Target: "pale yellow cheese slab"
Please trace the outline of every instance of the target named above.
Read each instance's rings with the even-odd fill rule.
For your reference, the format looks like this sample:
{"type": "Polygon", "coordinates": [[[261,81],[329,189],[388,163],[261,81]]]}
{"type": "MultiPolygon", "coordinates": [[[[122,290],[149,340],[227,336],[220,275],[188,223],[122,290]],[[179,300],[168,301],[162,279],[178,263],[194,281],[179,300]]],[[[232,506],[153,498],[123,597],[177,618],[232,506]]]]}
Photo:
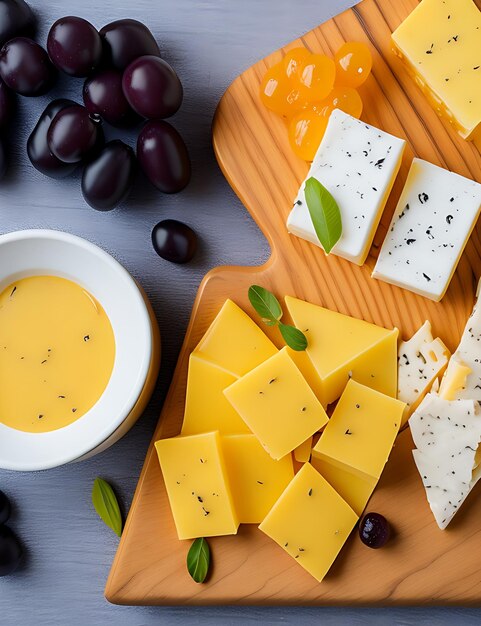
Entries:
{"type": "Polygon", "coordinates": [[[472,0],[423,0],[416,8],[393,33],[392,38],[395,53],[403,59],[418,85],[424,92],[439,115],[443,116],[464,138],[474,138],[481,121],[481,12],[472,0]]]}
{"type": "Polygon", "coordinates": [[[195,350],[198,355],[217,364],[236,376],[242,376],[276,353],[277,349],[271,341],[247,314],[228,298],[195,350]]]}
{"type": "Polygon", "coordinates": [[[224,391],[226,398],[238,412],[269,454],[275,459],[280,459],[301,444],[309,437],[324,427],[328,419],[325,411],[285,348],[284,348],[234,383],[224,391]]]}
{"type": "Polygon", "coordinates": [[[309,463],[305,463],[288,486],[259,527],[261,531],[269,536],[319,582],[324,578],[358,520],[358,516],[333,488],[309,463]]]}
{"type": "Polygon", "coordinates": [[[248,435],[228,435],[221,438],[224,457],[232,493],[234,504],[240,523],[258,524],[263,520],[278,498],[292,479],[294,475],[292,458],[289,454],[279,460],[274,460],[267,453],[253,434],[248,435]]]}
{"type": "Polygon", "coordinates": [[[155,444],[179,540],[222,535],[236,534],[239,524],[228,480],[219,432],[212,432],[196,435],[158,440],[155,444]]]}
{"type": "Polygon", "coordinates": [[[389,330],[286,295],[285,300],[290,314],[295,324],[306,336],[308,340],[307,354],[311,360],[320,380],[317,386],[321,402],[325,406],[338,399],[350,377],[387,395],[395,397],[397,389],[397,329],[389,330]]]}
{"type": "Polygon", "coordinates": [[[387,396],[350,379],[334,411],[333,415],[313,450],[313,456],[354,473],[364,479],[379,479],[390,453],[400,427],[405,404],[398,400],[387,396]]]}
{"type": "Polygon", "coordinates": [[[219,430],[220,434],[250,433],[246,424],[226,399],[223,390],[239,378],[194,352],[190,355],[188,373],[184,418],[181,433],[183,435],[189,435],[219,430]]]}

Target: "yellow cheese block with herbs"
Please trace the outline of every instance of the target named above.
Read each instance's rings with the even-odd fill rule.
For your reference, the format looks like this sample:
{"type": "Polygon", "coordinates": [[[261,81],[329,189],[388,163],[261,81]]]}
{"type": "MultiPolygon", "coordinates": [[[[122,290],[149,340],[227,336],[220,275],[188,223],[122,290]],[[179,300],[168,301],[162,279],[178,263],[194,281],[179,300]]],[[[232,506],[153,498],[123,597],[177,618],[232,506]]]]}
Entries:
{"type": "Polygon", "coordinates": [[[311,359],[320,380],[320,401],[326,406],[339,398],[349,378],[353,378],[358,381],[389,396],[396,397],[397,387],[397,347],[398,329],[389,330],[324,308],[286,295],[285,300],[290,314],[295,324],[306,336],[308,340],[307,354],[311,359]]]}
{"type": "Polygon", "coordinates": [[[313,452],[311,463],[316,470],[323,476],[336,491],[349,505],[354,510],[356,514],[360,516],[364,510],[368,501],[374,490],[378,481],[376,478],[367,477],[362,477],[357,474],[346,469],[332,464],[326,460],[317,456],[313,452]]]}
{"type": "Polygon", "coordinates": [[[358,520],[358,516],[351,508],[318,472],[307,462],[296,475],[258,528],[271,538],[319,582],[324,578],[358,520]]]}
{"type": "Polygon", "coordinates": [[[246,424],[226,399],[223,393],[224,389],[236,381],[238,377],[225,370],[194,352],[190,355],[188,373],[185,409],[181,435],[189,435],[218,430],[221,434],[236,433],[250,433],[246,424]]]}
{"type": "Polygon", "coordinates": [[[354,473],[364,479],[369,478],[379,479],[390,453],[401,424],[405,403],[387,396],[350,379],[335,409],[329,422],[313,450],[313,456],[354,473]]]}
{"type": "Polygon", "coordinates": [[[227,470],[235,507],[240,523],[258,524],[262,521],[291,480],[294,474],[292,458],[289,454],[279,460],[272,459],[267,453],[254,435],[228,435],[221,438],[227,470]]]}
{"type": "Polygon", "coordinates": [[[198,435],[159,440],[155,444],[173,516],[179,539],[188,539],[224,535],[236,534],[239,524],[231,492],[224,460],[219,432],[212,432],[198,435]]]}
{"type": "Polygon", "coordinates": [[[227,388],[224,392],[227,399],[237,411],[270,455],[275,459],[280,459],[326,425],[328,418],[325,411],[285,348],[281,350],[227,388]]]}
{"type": "Polygon", "coordinates": [[[198,355],[212,361],[238,377],[243,375],[277,352],[277,348],[263,332],[245,312],[228,298],[195,350],[198,355]]]}
{"type": "Polygon", "coordinates": [[[309,461],[311,456],[312,445],[313,437],[311,436],[304,442],[294,449],[293,454],[296,461],[300,463],[304,463],[309,461]]]}
{"type": "Polygon", "coordinates": [[[429,99],[438,114],[446,118],[462,137],[474,139],[477,131],[481,130],[481,12],[473,0],[423,0],[394,32],[392,38],[395,53],[403,60],[418,85],[429,99]]]}

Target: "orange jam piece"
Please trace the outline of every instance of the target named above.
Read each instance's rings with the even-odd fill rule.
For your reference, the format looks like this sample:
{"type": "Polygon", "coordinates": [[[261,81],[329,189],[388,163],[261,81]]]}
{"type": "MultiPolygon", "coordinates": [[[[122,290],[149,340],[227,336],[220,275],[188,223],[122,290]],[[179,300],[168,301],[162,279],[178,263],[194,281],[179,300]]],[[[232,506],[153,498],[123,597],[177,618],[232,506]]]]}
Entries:
{"type": "Polygon", "coordinates": [[[311,53],[306,48],[298,47],[287,52],[281,63],[282,63],[287,78],[292,80],[300,78],[303,69],[311,56],[311,53]]]}
{"type": "Polygon", "coordinates": [[[325,55],[317,54],[312,54],[306,64],[304,65],[300,79],[301,85],[300,89],[302,95],[307,101],[312,102],[322,100],[329,94],[333,87],[336,73],[334,61],[325,55]]]}
{"type": "Polygon", "coordinates": [[[336,85],[324,102],[325,105],[331,106],[332,109],[340,109],[346,113],[356,118],[360,118],[363,108],[362,100],[358,92],[354,88],[341,86],[342,85],[336,85]]]}
{"type": "Polygon", "coordinates": [[[332,108],[328,106],[318,107],[312,106],[298,113],[290,122],[288,131],[289,135],[289,141],[292,149],[297,156],[306,161],[312,161],[315,155],[324,134],[332,108]]]}
{"type": "Polygon", "coordinates": [[[367,45],[361,42],[347,42],[341,46],[335,55],[336,78],[336,82],[343,85],[356,88],[363,84],[370,74],[372,67],[372,55],[367,45]]]}

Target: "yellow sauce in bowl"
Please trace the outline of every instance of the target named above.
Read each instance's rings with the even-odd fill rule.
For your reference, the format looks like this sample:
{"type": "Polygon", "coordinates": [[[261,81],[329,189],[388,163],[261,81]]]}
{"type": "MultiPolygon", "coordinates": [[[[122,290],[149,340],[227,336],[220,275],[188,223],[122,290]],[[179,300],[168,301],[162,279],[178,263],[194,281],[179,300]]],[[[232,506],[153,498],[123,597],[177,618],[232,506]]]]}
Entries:
{"type": "Polygon", "coordinates": [[[12,428],[33,433],[49,432],[67,426],[81,417],[97,402],[107,386],[112,372],[115,356],[115,339],[111,324],[104,310],[94,297],[75,282],[55,276],[32,276],[15,281],[0,294],[0,423],[12,428]]]}

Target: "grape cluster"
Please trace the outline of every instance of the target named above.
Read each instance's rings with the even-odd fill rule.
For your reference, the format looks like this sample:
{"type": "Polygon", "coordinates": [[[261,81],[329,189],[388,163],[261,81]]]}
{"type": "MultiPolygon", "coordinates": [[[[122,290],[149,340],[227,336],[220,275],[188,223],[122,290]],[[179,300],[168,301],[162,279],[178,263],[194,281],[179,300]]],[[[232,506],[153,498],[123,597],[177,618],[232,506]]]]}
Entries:
{"type": "Polygon", "coordinates": [[[11,510],[10,502],[7,496],[0,490],[0,577],[11,574],[19,565],[23,553],[21,545],[18,539],[8,526],[5,525],[10,516],[11,510]]]}
{"type": "MultiPolygon", "coordinates": [[[[15,109],[16,94],[32,97],[47,93],[55,82],[59,71],[74,77],[84,77],[83,104],[65,99],[51,101],[41,115],[27,142],[27,153],[33,166],[45,175],[59,179],[68,176],[79,166],[83,168],[81,187],[84,198],[91,207],[101,211],[111,210],[126,198],[131,189],[138,165],[155,187],[164,193],[177,193],[189,183],[191,172],[190,158],[183,139],[174,127],[164,120],[177,112],[183,100],[183,87],[175,71],[160,55],[159,47],[151,32],[144,24],[132,19],[122,19],[106,25],[99,32],[88,20],[70,15],[57,20],[48,33],[46,50],[33,40],[36,27],[36,18],[24,0],[0,0],[0,137],[11,122],[15,109]],[[103,129],[105,124],[122,128],[132,127],[142,123],[135,151],[120,139],[106,142],[103,129]]],[[[5,144],[0,140],[0,178],[6,170],[5,144]]]]}

